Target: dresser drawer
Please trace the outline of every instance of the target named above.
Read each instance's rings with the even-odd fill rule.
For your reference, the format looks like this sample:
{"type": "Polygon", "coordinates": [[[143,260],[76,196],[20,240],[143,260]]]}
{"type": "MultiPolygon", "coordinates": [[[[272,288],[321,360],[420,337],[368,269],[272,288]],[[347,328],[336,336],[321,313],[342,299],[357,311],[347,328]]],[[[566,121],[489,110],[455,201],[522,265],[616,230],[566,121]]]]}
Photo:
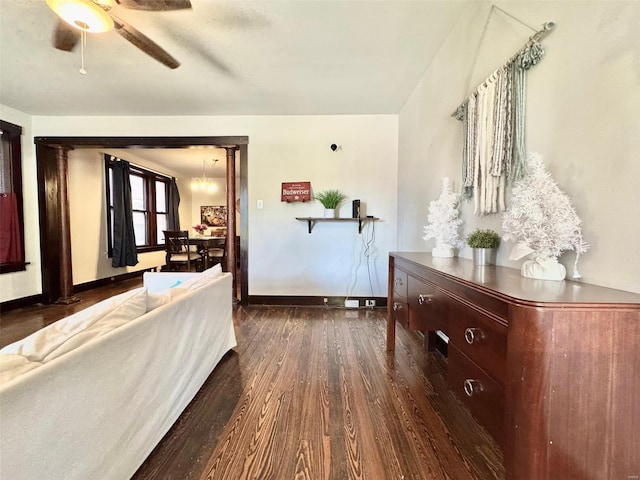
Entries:
{"type": "Polygon", "coordinates": [[[492,436],[502,446],[504,430],[504,390],[487,374],[454,346],[450,344],[448,352],[447,380],[451,388],[468,407],[474,417],[492,436]]]}
{"type": "Polygon", "coordinates": [[[447,331],[451,343],[477,364],[497,381],[500,385],[505,386],[506,373],[507,327],[484,313],[453,300],[449,306],[449,323],[447,331]]]}
{"type": "Polygon", "coordinates": [[[394,297],[393,302],[391,309],[393,320],[401,324],[405,328],[409,328],[409,311],[407,303],[398,298],[394,297]]]}
{"type": "MultiPolygon", "coordinates": [[[[508,304],[504,301],[487,294],[467,285],[463,285],[458,282],[429,270],[420,275],[424,280],[436,284],[443,290],[453,295],[466,299],[470,302],[486,311],[490,312],[506,321],[508,318],[508,304]]],[[[484,273],[484,277],[480,276],[480,270],[473,268],[473,281],[479,281],[483,282],[482,278],[491,278],[491,274],[492,270],[490,268],[484,273]]]]}
{"type": "Polygon", "coordinates": [[[403,301],[407,299],[407,273],[403,271],[396,268],[393,273],[393,293],[394,299],[401,298],[403,301]]]}
{"type": "Polygon", "coordinates": [[[410,275],[409,274],[408,281],[409,324],[411,328],[421,330],[446,330],[448,305],[451,300],[448,296],[431,284],[420,280],[410,275]]]}

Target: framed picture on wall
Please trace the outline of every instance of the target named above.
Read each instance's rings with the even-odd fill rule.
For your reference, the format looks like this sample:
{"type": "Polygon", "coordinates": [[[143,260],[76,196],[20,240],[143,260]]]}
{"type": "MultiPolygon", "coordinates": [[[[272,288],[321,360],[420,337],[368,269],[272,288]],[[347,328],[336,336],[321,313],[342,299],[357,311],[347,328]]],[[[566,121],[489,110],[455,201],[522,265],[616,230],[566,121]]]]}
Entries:
{"type": "Polygon", "coordinates": [[[201,223],[205,224],[212,227],[226,227],[227,225],[226,221],[227,217],[227,206],[200,206],[201,218],[201,223]]]}

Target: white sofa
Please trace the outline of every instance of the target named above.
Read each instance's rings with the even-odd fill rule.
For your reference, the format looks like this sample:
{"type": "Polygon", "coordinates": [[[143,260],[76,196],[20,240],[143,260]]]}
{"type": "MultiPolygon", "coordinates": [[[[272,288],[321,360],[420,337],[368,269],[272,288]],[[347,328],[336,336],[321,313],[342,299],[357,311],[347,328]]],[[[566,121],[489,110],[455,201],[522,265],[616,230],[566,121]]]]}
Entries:
{"type": "Polygon", "coordinates": [[[161,439],[195,395],[224,354],[236,345],[232,314],[232,278],[215,268],[202,273],[145,273],[143,287],[111,298],[53,324],[0,350],[0,480],[66,480],[129,479],[161,439]]]}

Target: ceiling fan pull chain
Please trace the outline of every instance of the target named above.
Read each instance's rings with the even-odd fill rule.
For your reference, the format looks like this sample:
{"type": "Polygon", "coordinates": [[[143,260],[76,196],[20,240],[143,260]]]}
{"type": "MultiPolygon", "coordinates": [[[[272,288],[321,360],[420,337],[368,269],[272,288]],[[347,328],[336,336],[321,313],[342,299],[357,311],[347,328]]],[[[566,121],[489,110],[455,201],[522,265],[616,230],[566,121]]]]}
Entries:
{"type": "Polygon", "coordinates": [[[87,72],[84,67],[84,56],[86,41],[86,32],[83,30],[81,30],[81,67],[79,71],[82,75],[86,75],[88,73],[87,72]]]}

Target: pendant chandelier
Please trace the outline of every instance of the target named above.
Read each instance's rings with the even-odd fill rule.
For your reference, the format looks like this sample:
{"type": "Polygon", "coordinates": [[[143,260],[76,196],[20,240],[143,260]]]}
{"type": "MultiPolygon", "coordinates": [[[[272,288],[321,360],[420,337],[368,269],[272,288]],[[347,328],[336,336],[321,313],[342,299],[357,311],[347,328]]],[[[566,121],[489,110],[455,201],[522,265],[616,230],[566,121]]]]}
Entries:
{"type": "MultiPolygon", "coordinates": [[[[212,193],[216,191],[218,187],[215,178],[206,176],[206,160],[203,160],[203,170],[202,177],[193,177],[191,180],[190,187],[192,191],[198,191],[212,193]]],[[[212,160],[214,167],[217,160],[216,158],[212,160]]]]}

